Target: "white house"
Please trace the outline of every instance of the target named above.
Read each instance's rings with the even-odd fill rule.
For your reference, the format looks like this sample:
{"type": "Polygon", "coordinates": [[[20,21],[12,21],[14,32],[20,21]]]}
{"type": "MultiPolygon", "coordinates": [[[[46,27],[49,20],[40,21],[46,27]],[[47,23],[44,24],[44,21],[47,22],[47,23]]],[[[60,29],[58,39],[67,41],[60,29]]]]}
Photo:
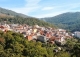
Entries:
{"type": "Polygon", "coordinates": [[[77,32],[74,32],[74,36],[80,38],[80,32],[79,31],[75,31],[77,32]]]}

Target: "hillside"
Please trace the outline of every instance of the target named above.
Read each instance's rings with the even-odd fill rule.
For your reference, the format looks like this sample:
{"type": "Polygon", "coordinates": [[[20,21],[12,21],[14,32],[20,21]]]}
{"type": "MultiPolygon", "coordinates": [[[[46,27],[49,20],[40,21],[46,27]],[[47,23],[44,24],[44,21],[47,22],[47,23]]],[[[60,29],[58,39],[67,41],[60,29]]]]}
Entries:
{"type": "Polygon", "coordinates": [[[56,17],[43,18],[41,19],[46,21],[52,23],[61,28],[63,28],[69,30],[73,32],[74,31],[80,31],[80,12],[67,12],[69,13],[65,13],[55,16],[56,17]]]}
{"type": "Polygon", "coordinates": [[[36,25],[48,27],[56,27],[51,24],[40,20],[39,20],[36,18],[28,18],[16,17],[11,18],[13,17],[8,17],[6,18],[0,18],[0,22],[4,23],[2,22],[7,21],[7,23],[13,23],[17,24],[15,23],[23,24],[32,25],[30,26],[36,25]]]}
{"type": "Polygon", "coordinates": [[[38,24],[36,25],[48,27],[51,26],[49,27],[54,27],[52,24],[45,22],[33,17],[29,17],[29,16],[17,13],[13,11],[1,8],[0,9],[0,22],[3,23],[5,21],[7,21],[7,23],[16,23],[23,24],[27,24],[32,26],[38,24]]]}
{"type": "Polygon", "coordinates": [[[80,40],[76,41],[75,40],[75,39],[68,40],[70,39],[68,39],[67,43],[64,48],[62,45],[61,49],[62,47],[61,51],[59,48],[58,52],[53,51],[58,49],[58,47],[59,46],[48,43],[46,44],[47,43],[42,43],[38,41],[39,42],[31,41],[27,41],[27,39],[23,37],[23,35],[22,34],[9,31],[8,31],[5,33],[1,31],[0,32],[0,57],[80,57],[80,42],[77,42],[80,40]]]}
{"type": "Polygon", "coordinates": [[[0,14],[4,14],[10,16],[14,16],[14,17],[18,16],[26,18],[30,17],[29,16],[19,13],[17,13],[11,10],[5,9],[0,7],[0,14]]]}

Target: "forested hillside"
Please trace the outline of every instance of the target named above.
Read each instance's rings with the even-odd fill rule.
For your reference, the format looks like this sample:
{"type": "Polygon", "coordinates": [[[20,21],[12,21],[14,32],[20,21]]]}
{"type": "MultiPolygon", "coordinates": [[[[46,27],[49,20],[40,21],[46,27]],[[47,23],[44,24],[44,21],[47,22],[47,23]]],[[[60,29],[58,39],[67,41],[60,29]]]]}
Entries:
{"type": "Polygon", "coordinates": [[[28,18],[31,17],[20,13],[17,13],[11,10],[5,9],[0,7],[0,14],[4,14],[10,16],[15,16],[13,17],[19,16],[24,18],[28,18]]]}
{"type": "Polygon", "coordinates": [[[49,23],[39,20],[36,18],[28,18],[16,17],[10,17],[6,16],[8,17],[0,17],[0,21],[2,24],[5,20],[8,24],[12,23],[17,24],[15,23],[22,24],[26,24],[31,26],[36,25],[47,27],[57,27],[49,23]]]}
{"type": "Polygon", "coordinates": [[[57,48],[59,47],[55,44],[45,43],[44,43],[32,41],[27,41],[27,39],[23,37],[23,35],[22,34],[9,31],[5,32],[7,33],[0,31],[0,57],[80,57],[80,45],[79,41],[76,41],[76,39],[67,40],[67,44],[63,46],[60,47],[62,47],[61,50],[57,48]],[[57,50],[59,51],[54,51],[57,50]]]}
{"type": "Polygon", "coordinates": [[[55,16],[56,17],[43,18],[42,19],[48,22],[52,23],[61,28],[62,28],[72,31],[80,31],[80,12],[67,12],[69,13],[65,13],[55,16]]]}
{"type": "Polygon", "coordinates": [[[16,23],[23,24],[32,25],[30,26],[36,25],[48,27],[56,27],[51,24],[40,20],[37,19],[39,18],[30,17],[26,15],[14,12],[14,11],[9,10],[2,8],[0,8],[0,21],[2,24],[5,20],[7,23],[16,23]]]}

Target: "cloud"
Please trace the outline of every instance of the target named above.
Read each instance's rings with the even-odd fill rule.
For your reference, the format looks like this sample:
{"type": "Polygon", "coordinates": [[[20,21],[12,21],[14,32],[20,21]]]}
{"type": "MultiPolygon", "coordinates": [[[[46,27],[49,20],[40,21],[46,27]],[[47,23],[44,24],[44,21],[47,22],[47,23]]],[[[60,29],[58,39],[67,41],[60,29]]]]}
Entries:
{"type": "Polygon", "coordinates": [[[58,12],[54,12],[45,14],[39,15],[38,15],[33,16],[39,18],[48,17],[52,17],[60,14],[65,12],[66,11],[62,11],[58,12]]]}
{"type": "Polygon", "coordinates": [[[64,13],[69,12],[73,12],[80,11],[80,10],[72,10],[77,8],[80,7],[80,5],[79,7],[80,3],[78,4],[74,3],[76,4],[70,4],[63,6],[58,6],[54,7],[52,12],[41,14],[43,15],[34,15],[34,17],[40,18],[47,17],[51,17],[64,13]]]}
{"type": "Polygon", "coordinates": [[[38,3],[42,0],[24,0],[26,1],[26,5],[25,3],[24,7],[16,8],[12,8],[10,9],[19,13],[28,14],[35,11],[40,7],[38,3]]]}
{"type": "Polygon", "coordinates": [[[37,6],[38,4],[41,0],[24,0],[27,2],[26,6],[37,6]]]}
{"type": "Polygon", "coordinates": [[[33,12],[39,8],[37,7],[23,7],[21,8],[13,8],[12,10],[19,13],[28,14],[31,12],[33,12]]]}
{"type": "Polygon", "coordinates": [[[50,10],[54,9],[54,7],[45,7],[41,10],[50,10]]]}
{"type": "MultiPolygon", "coordinates": [[[[41,18],[44,17],[50,17],[55,16],[62,13],[74,11],[76,10],[72,10],[77,8],[80,7],[80,3],[74,3],[70,4],[72,3],[68,4],[63,3],[65,4],[56,4],[52,6],[52,5],[47,6],[43,4],[41,4],[39,3],[43,0],[25,0],[26,2],[26,3],[23,7],[17,8],[10,8],[10,9],[19,13],[22,13],[28,15],[35,17],[41,18]],[[35,15],[32,15],[33,13],[35,15]],[[37,12],[36,14],[34,13],[37,12]],[[50,6],[50,7],[49,8],[49,6],[50,6]],[[30,14],[31,14],[31,15],[30,15],[30,14]]],[[[46,1],[45,0],[45,2],[46,2],[46,1]]],[[[80,11],[80,10],[79,9],[79,11],[80,11]]]]}

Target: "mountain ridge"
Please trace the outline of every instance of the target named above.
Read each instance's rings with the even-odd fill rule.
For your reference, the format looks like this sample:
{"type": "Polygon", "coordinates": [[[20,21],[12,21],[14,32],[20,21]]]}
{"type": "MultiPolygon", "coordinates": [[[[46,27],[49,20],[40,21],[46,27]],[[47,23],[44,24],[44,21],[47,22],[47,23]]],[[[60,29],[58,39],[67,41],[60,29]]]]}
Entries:
{"type": "Polygon", "coordinates": [[[55,26],[47,22],[40,20],[37,18],[28,16],[23,14],[17,13],[11,10],[3,9],[5,8],[0,8],[0,21],[2,24],[5,20],[7,24],[8,23],[13,23],[17,24],[15,23],[23,24],[27,24],[32,26],[35,25],[43,26],[48,27],[48,26],[52,27],[56,27],[55,26]]]}
{"type": "Polygon", "coordinates": [[[9,15],[12,16],[18,16],[26,18],[27,18],[31,17],[24,14],[20,13],[16,13],[16,12],[11,10],[5,9],[1,7],[0,8],[0,13],[3,14],[9,15]]]}
{"type": "Polygon", "coordinates": [[[59,15],[53,17],[43,18],[41,19],[44,20],[47,22],[53,23],[55,25],[61,28],[66,29],[73,32],[74,31],[80,31],[79,27],[80,29],[80,12],[66,12],[68,13],[63,13],[59,15]]]}

